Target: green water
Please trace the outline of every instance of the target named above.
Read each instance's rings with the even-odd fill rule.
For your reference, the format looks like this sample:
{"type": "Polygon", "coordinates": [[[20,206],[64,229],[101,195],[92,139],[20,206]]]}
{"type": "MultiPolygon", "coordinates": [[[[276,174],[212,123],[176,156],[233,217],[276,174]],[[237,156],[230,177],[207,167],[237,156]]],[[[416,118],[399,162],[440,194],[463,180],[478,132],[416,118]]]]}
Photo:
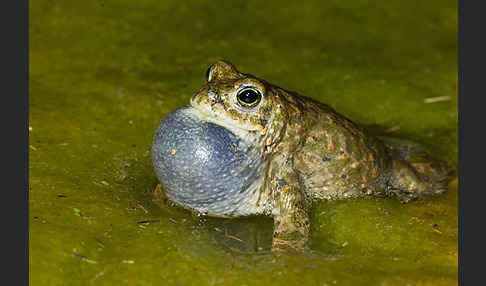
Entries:
{"type": "Polygon", "coordinates": [[[100,1],[39,1],[30,2],[30,191],[29,215],[30,231],[30,285],[410,285],[457,285],[457,179],[444,195],[403,205],[393,199],[377,198],[319,203],[312,210],[312,253],[276,255],[267,252],[271,236],[272,220],[264,218],[232,220],[198,218],[185,211],[166,205],[159,206],[153,202],[151,193],[157,182],[150,161],[151,140],[158,123],[172,110],[188,103],[189,98],[204,82],[205,69],[218,58],[231,60],[241,71],[254,74],[278,85],[325,102],[358,123],[421,143],[439,157],[453,165],[457,164],[457,1],[335,1],[100,1]],[[424,103],[425,99],[448,95],[447,101],[424,103]]]}

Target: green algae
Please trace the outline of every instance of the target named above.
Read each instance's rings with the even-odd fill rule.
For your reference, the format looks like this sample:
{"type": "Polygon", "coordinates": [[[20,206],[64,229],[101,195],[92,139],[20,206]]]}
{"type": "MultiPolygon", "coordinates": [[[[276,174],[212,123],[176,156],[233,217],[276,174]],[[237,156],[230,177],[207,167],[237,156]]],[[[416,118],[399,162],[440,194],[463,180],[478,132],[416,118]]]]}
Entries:
{"type": "Polygon", "coordinates": [[[292,253],[275,256],[267,251],[271,237],[271,219],[257,217],[234,220],[200,218],[176,207],[154,204],[151,194],[157,182],[149,160],[151,140],[158,123],[172,110],[188,103],[190,96],[203,85],[205,69],[217,59],[224,58],[234,63],[240,70],[254,74],[280,86],[327,103],[355,121],[379,132],[416,141],[453,166],[457,164],[457,4],[453,1],[354,1],[343,3],[339,1],[230,1],[217,3],[204,1],[44,1],[30,3],[30,62],[29,215],[29,274],[31,285],[304,285],[457,285],[457,179],[444,195],[405,204],[386,198],[323,202],[314,206],[312,213],[312,251],[300,254],[292,253]],[[424,99],[449,95],[448,101],[425,103],[424,99]]]}

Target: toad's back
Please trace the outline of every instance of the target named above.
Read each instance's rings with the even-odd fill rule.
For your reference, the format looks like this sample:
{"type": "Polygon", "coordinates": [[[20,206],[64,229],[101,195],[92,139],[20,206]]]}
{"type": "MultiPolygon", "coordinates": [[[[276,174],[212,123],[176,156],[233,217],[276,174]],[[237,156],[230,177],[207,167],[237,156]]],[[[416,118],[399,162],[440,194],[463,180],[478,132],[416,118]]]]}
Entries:
{"type": "Polygon", "coordinates": [[[289,108],[289,118],[295,118],[288,122],[287,133],[288,138],[300,137],[300,144],[295,150],[293,157],[293,167],[300,176],[306,194],[313,198],[329,199],[336,198],[345,198],[388,191],[398,193],[405,200],[416,197],[420,194],[442,192],[446,188],[438,184],[440,179],[446,177],[446,169],[436,164],[432,164],[433,160],[427,157],[426,153],[420,150],[413,151],[415,156],[404,155],[401,149],[410,149],[410,144],[397,141],[391,145],[369,134],[362,128],[334,110],[327,105],[293,93],[286,93],[293,108],[289,108]],[[414,164],[420,164],[421,169],[414,168],[414,164]],[[423,162],[431,163],[424,167],[423,162]],[[293,135],[292,130],[297,131],[293,135]]]}

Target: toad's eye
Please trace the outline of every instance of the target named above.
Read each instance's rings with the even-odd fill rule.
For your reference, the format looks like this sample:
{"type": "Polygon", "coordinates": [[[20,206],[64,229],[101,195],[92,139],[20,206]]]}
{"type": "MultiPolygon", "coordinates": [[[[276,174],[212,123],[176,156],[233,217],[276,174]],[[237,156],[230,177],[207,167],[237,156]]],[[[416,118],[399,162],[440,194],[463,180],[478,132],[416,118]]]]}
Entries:
{"type": "Polygon", "coordinates": [[[210,82],[212,78],[212,74],[214,69],[214,64],[210,66],[209,66],[206,72],[206,78],[207,82],[210,82]]]}
{"type": "Polygon", "coordinates": [[[253,88],[245,88],[241,90],[240,90],[237,95],[238,102],[241,106],[249,108],[257,106],[259,102],[260,102],[262,97],[261,92],[253,88]]]}

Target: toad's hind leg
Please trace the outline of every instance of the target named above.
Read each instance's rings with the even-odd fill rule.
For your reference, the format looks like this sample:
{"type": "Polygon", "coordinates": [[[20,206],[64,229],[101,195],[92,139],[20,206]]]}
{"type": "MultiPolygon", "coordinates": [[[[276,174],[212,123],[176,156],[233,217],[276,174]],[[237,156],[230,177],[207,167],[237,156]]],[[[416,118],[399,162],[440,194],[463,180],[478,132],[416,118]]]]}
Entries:
{"type": "Polygon", "coordinates": [[[406,202],[419,197],[438,194],[442,193],[447,190],[447,186],[451,175],[451,169],[444,164],[432,158],[418,145],[410,142],[387,138],[384,141],[390,151],[392,158],[392,163],[390,179],[388,183],[390,191],[398,196],[402,201],[406,202]]]}

